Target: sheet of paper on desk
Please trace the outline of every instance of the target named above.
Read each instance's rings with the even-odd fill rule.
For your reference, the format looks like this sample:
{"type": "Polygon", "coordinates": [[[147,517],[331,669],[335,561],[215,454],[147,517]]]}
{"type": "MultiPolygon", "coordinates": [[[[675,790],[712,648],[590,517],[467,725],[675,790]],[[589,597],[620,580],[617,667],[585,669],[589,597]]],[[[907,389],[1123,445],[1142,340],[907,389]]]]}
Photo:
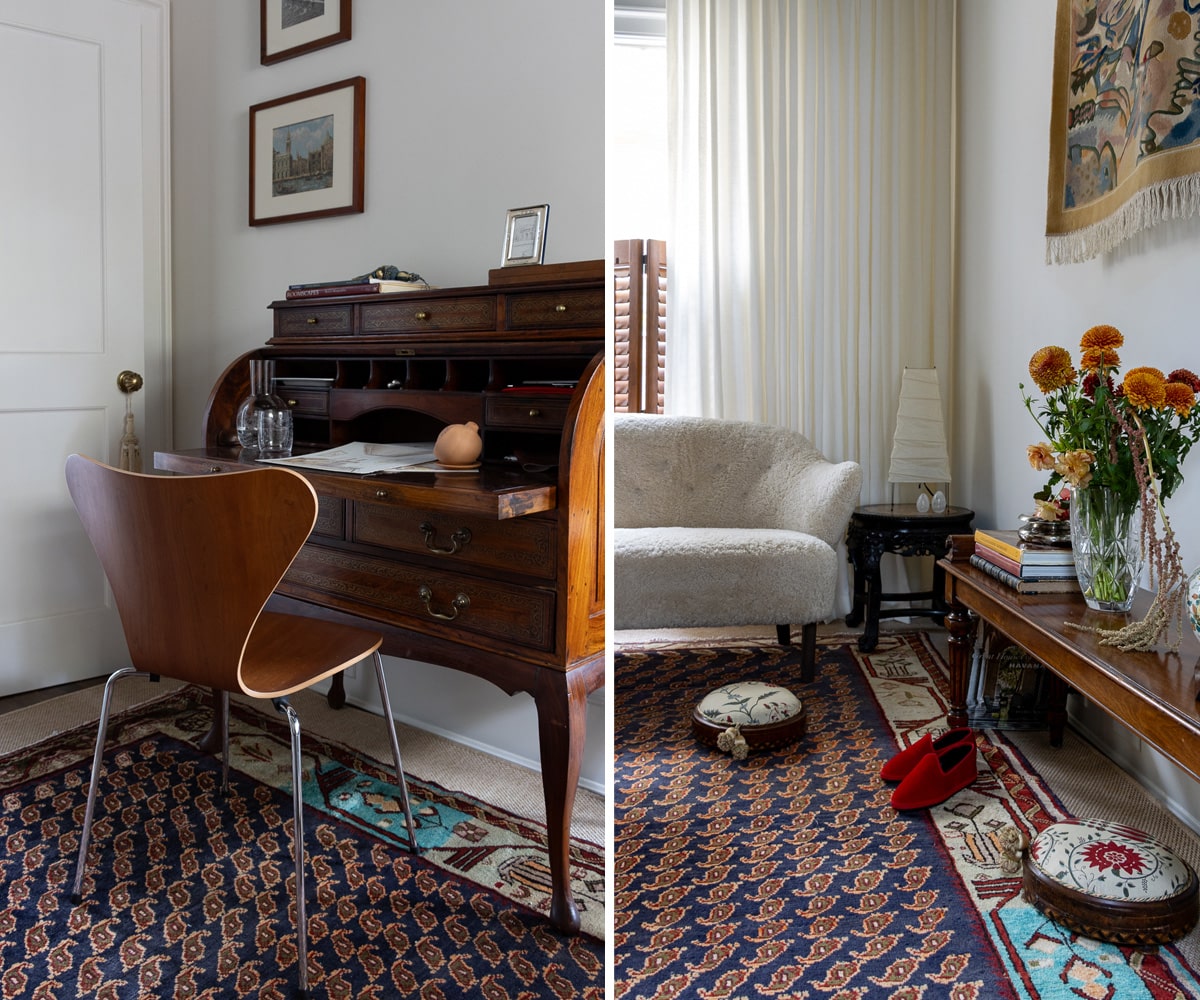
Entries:
{"type": "Polygon", "coordinates": [[[259,461],[315,470],[367,475],[399,471],[435,462],[432,442],[385,444],[353,442],[335,448],[284,458],[259,459],[259,461]]]}

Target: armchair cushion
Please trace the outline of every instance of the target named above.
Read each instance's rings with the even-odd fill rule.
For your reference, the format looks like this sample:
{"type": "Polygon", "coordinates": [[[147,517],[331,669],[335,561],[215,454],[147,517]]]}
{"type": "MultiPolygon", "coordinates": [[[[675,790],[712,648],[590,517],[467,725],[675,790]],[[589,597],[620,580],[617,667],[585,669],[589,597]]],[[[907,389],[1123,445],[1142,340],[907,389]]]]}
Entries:
{"type": "Polygon", "coordinates": [[[712,625],[810,625],[832,616],[838,573],[837,549],[859,497],[862,469],[854,462],[829,463],[806,437],[794,431],[764,424],[709,418],[619,414],[614,417],[614,621],[617,628],[682,627],[712,625]]]}

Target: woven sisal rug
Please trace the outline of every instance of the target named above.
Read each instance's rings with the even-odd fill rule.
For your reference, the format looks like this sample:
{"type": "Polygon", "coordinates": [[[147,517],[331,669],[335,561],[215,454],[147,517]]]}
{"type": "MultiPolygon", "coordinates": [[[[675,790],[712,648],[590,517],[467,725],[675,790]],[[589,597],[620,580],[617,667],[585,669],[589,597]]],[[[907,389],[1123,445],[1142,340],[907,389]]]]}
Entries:
{"type": "MultiPolygon", "coordinates": [[[[0,997],[289,997],[295,980],[295,939],[290,913],[290,763],[287,732],[280,718],[236,701],[231,711],[231,789],[228,799],[219,794],[219,763],[193,746],[212,720],[206,692],[187,687],[120,713],[111,723],[82,904],[68,901],[95,732],[91,725],[74,728],[0,757],[0,881],[5,893],[0,910],[0,997]]],[[[603,854],[597,847],[572,843],[573,886],[588,932],[570,939],[552,930],[545,920],[549,888],[544,826],[421,778],[408,774],[422,854],[415,858],[403,848],[404,824],[387,766],[345,743],[306,732],[304,751],[310,928],[309,963],[315,996],[335,997],[603,997],[603,854]]],[[[381,721],[358,712],[360,721],[385,730],[381,721]]]]}
{"type": "Polygon", "coordinates": [[[1086,939],[1049,922],[1021,898],[1020,880],[1001,871],[998,832],[1011,825],[1031,834],[1058,819],[1075,814],[1142,824],[1196,865],[1198,841],[1154,807],[1100,755],[1075,739],[1058,751],[1022,751],[1045,742],[1045,734],[979,733],[979,779],[932,811],[895,813],[877,771],[889,757],[923,733],[945,728],[945,662],[924,632],[884,633],[874,654],[859,654],[854,635],[821,638],[815,683],[799,685],[798,652],[759,642],[684,649],[665,641],[619,648],[616,657],[614,980],[616,997],[839,998],[1107,998],[1143,1000],[1200,996],[1195,936],[1151,954],[1086,939]],[[740,678],[755,678],[790,687],[804,698],[808,713],[808,735],[797,745],[736,760],[695,742],[688,721],[695,702],[713,686],[740,678]],[[1042,752],[1052,755],[1056,771],[1084,773],[1065,801],[1032,763],[1042,752]]]}

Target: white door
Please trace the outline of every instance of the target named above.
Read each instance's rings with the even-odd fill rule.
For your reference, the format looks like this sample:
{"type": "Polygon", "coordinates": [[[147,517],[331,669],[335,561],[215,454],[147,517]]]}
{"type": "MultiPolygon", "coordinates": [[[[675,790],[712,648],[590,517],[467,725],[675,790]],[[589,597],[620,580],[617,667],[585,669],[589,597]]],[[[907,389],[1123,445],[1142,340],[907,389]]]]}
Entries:
{"type": "Polygon", "coordinates": [[[143,374],[146,388],[131,396],[145,464],[169,438],[167,239],[167,0],[0,0],[0,94],[4,95],[4,153],[0,157],[0,516],[0,696],[107,673],[126,662],[125,646],[102,574],[71,504],[64,482],[64,458],[75,451],[117,464],[126,400],[116,383],[122,369],[143,374]]]}

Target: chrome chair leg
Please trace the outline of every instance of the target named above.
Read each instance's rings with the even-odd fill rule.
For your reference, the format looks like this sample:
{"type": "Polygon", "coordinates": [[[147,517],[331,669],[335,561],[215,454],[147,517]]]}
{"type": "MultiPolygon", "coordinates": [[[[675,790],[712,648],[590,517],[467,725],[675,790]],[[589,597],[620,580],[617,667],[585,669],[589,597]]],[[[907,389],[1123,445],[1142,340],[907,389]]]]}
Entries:
{"type": "Polygon", "coordinates": [[[384,715],[387,725],[397,776],[397,781],[401,791],[401,800],[407,826],[411,852],[419,855],[419,849],[406,781],[401,760],[401,756],[385,678],[381,655],[376,651],[373,655],[377,679],[384,715]]]}
{"type": "Polygon", "coordinates": [[[117,680],[122,677],[138,675],[147,676],[131,667],[124,667],[111,674],[104,687],[91,775],[73,889],[70,897],[73,903],[78,904],[82,899],[82,884],[88,849],[95,804],[102,765],[102,758],[113,689],[117,680]]]}
{"type": "Polygon", "coordinates": [[[272,699],[273,707],[287,719],[291,740],[291,746],[294,820],[293,839],[293,849],[295,869],[295,891],[298,970],[298,997],[308,998],[306,889],[305,880],[303,828],[303,797],[301,743],[301,732],[298,716],[286,698],[272,699]]]}

